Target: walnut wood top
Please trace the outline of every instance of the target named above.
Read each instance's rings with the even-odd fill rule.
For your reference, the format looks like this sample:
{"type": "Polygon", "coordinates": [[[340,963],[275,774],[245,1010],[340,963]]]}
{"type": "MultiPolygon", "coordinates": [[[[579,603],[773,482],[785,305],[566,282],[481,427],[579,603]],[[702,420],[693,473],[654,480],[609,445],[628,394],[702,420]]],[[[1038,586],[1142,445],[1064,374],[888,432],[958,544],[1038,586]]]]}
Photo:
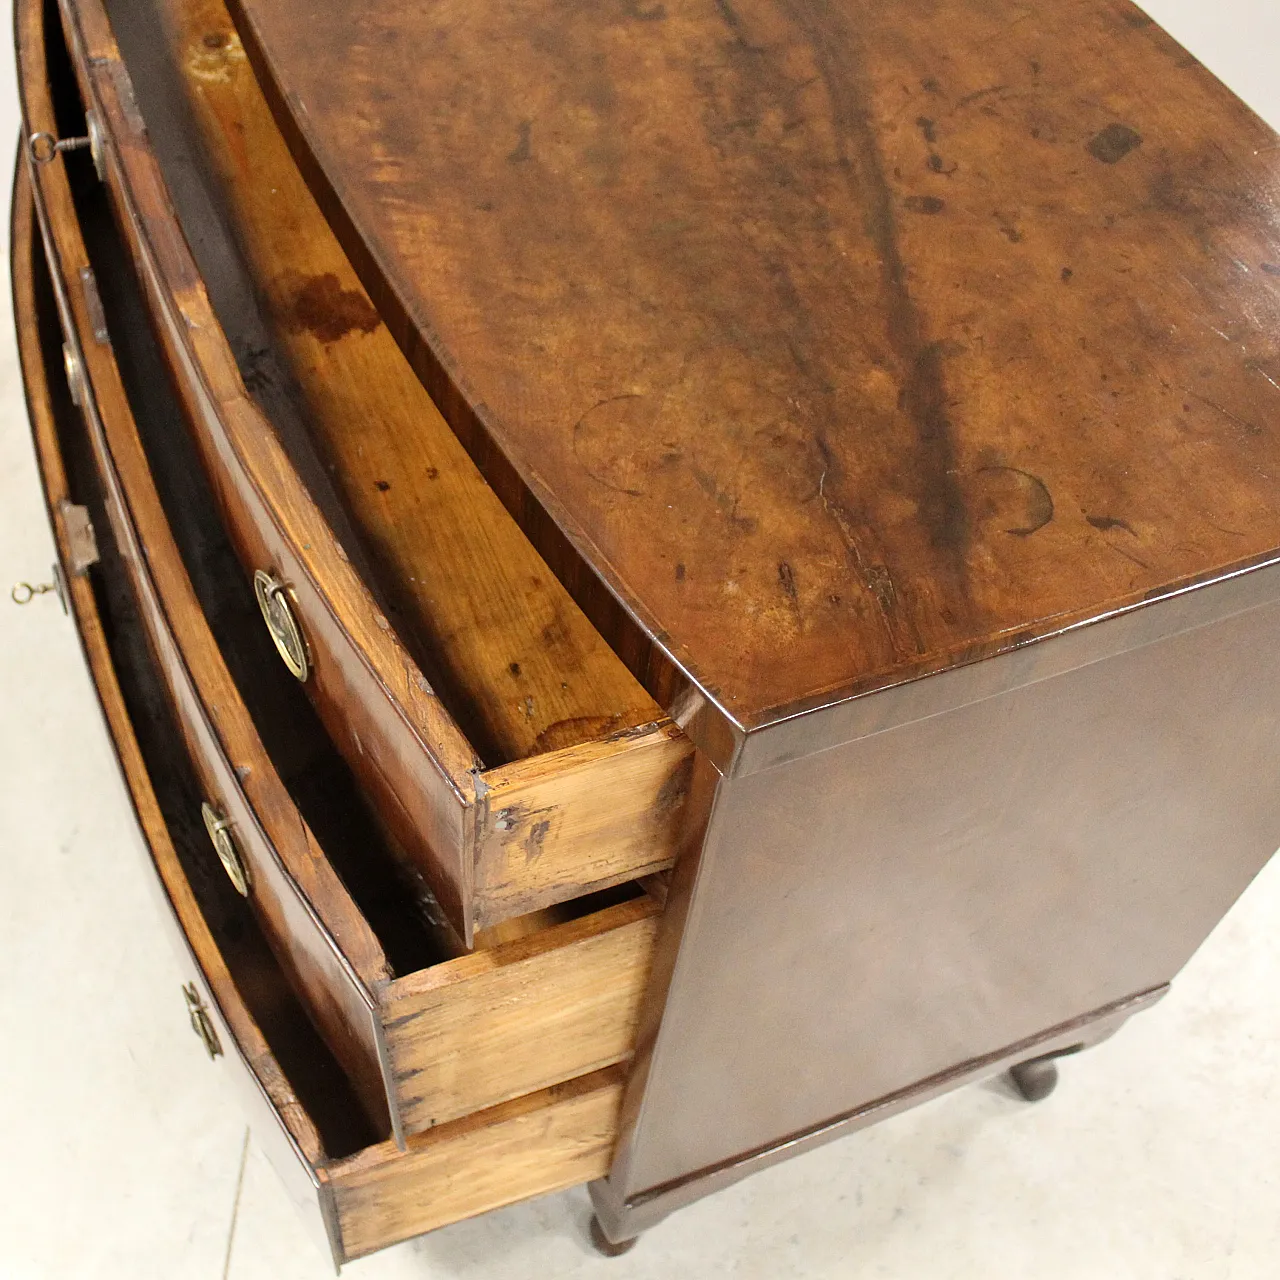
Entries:
{"type": "Polygon", "coordinates": [[[740,726],[1000,650],[1271,556],[1280,544],[1280,220],[1280,140],[1140,11],[1122,0],[619,0],[584,6],[400,0],[239,0],[241,30],[320,173],[377,297],[393,296],[418,332],[410,354],[449,378],[448,416],[464,436],[478,426],[605,581],[676,661],[740,726]]]}

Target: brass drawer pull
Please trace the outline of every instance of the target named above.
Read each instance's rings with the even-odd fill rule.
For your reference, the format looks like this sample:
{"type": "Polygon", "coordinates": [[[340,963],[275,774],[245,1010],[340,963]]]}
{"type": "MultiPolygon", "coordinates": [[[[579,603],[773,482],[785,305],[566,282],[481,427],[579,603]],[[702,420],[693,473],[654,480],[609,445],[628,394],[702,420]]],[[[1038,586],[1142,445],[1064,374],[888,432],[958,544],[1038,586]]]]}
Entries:
{"type": "Polygon", "coordinates": [[[247,872],[238,852],[231,831],[232,823],[205,801],[201,811],[205,827],[219,859],[236,890],[243,896],[247,897],[249,892],[249,880],[247,872]]]}
{"type": "Polygon", "coordinates": [[[217,1031],[199,992],[194,982],[183,985],[183,993],[191,1026],[202,1042],[210,1058],[214,1059],[223,1053],[217,1031]]]}
{"type": "Polygon", "coordinates": [[[277,651],[292,674],[300,681],[306,681],[311,667],[307,646],[289,600],[284,584],[272,575],[259,569],[254,576],[255,595],[277,651]]]}
{"type": "Polygon", "coordinates": [[[89,148],[99,181],[104,179],[103,149],[103,137],[97,114],[92,110],[85,112],[87,131],[86,136],[58,139],[46,131],[38,131],[28,137],[28,147],[31,158],[39,165],[49,164],[60,154],[89,148]]]}

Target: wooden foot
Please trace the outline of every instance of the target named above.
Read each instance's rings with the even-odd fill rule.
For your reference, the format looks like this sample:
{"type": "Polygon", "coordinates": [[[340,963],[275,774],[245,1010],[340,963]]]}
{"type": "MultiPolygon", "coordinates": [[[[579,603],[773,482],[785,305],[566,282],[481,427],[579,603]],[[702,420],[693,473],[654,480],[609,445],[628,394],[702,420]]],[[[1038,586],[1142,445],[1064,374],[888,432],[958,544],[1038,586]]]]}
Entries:
{"type": "Polygon", "coordinates": [[[1011,1067],[1009,1074],[1012,1083],[1024,1100],[1031,1102],[1038,1102],[1049,1096],[1054,1090],[1058,1082],[1059,1075],[1054,1055],[1029,1060],[1011,1067]]]}
{"type": "Polygon", "coordinates": [[[617,1257],[627,1253],[636,1245],[638,1237],[616,1243],[610,1240],[605,1234],[597,1217],[593,1215],[590,1222],[589,1234],[592,1245],[602,1255],[608,1257],[617,1257]]]}

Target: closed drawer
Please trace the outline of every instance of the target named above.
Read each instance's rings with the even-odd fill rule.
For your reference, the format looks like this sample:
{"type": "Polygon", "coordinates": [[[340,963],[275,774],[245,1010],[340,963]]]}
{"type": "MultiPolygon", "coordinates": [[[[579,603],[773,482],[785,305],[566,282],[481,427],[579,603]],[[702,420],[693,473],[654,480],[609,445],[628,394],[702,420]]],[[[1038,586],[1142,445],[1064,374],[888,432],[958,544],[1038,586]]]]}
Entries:
{"type": "MultiPolygon", "coordinates": [[[[197,520],[182,548],[174,537],[202,500],[198,484],[174,491],[175,478],[192,477],[177,449],[186,433],[165,428],[175,417],[164,374],[146,366],[150,337],[133,322],[143,303],[129,304],[131,276],[112,244],[112,226],[88,156],[71,154],[41,165],[28,160],[49,269],[50,361],[63,343],[73,359],[84,436],[124,577],[200,791],[189,818],[198,823],[201,800],[231,824],[226,832],[260,930],[375,1126],[402,1141],[411,1134],[620,1061],[630,1056],[660,908],[635,885],[536,915],[477,939],[483,945],[469,956],[422,885],[406,877],[375,821],[357,822],[361,801],[319,725],[294,712],[279,747],[266,748],[260,728],[281,737],[275,720],[290,709],[256,695],[247,706],[241,688],[256,682],[246,656],[261,633],[242,634],[244,580],[217,574],[215,521],[197,520]],[[290,756],[285,779],[276,766],[280,753],[290,756]],[[234,679],[225,655],[234,652],[240,670],[234,679]],[[305,815],[294,798],[308,797],[305,815]]],[[[25,4],[19,12],[27,132],[53,131],[56,105],[48,94],[38,6],[25,4]]],[[[217,868],[213,847],[204,847],[205,862],[217,868]]]]}
{"type": "Polygon", "coordinates": [[[484,481],[415,377],[360,285],[288,154],[221,3],[155,0],[114,10],[136,74],[131,81],[100,0],[64,0],[62,13],[81,93],[102,124],[105,178],[204,464],[246,570],[263,572],[295,620],[305,649],[304,688],[391,830],[465,940],[502,920],[669,867],[681,832],[691,745],[597,633],[484,481]],[[169,191],[164,175],[191,154],[209,157],[194,197],[189,173],[169,191]]]}
{"type": "Polygon", "coordinates": [[[99,483],[98,460],[61,381],[59,319],[35,228],[28,176],[20,166],[14,210],[12,266],[22,362],[33,434],[74,617],[187,979],[174,993],[173,1015],[191,1022],[196,1044],[237,1081],[261,1145],[320,1243],[340,1263],[436,1227],[524,1198],[603,1176],[616,1138],[623,1069],[612,1066],[411,1136],[403,1148],[379,1138],[377,1123],[358,1106],[355,1085],[319,1039],[249,910],[220,870],[211,871],[198,820],[191,821],[190,808],[205,782],[172,702],[168,678],[162,673],[127,565],[130,552],[116,543],[111,507],[120,501],[99,483]],[[86,505],[97,528],[102,563],[86,573],[73,554],[71,530],[61,517],[69,503],[86,505]]]}

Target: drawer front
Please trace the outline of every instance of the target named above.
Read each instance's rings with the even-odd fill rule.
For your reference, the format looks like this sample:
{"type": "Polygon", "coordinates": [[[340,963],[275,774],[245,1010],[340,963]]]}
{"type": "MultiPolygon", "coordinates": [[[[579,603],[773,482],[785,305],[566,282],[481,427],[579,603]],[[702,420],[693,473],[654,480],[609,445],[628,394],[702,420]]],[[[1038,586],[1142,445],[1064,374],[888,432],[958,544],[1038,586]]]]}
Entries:
{"type": "Polygon", "coordinates": [[[62,12],[82,93],[102,124],[105,175],[206,467],[246,569],[269,572],[284,584],[311,655],[305,687],[331,734],[460,933],[470,942],[475,929],[671,865],[679,832],[690,745],[669,722],[658,721],[606,741],[552,751],[485,771],[466,737],[411,658],[357,573],[241,377],[173,208],[100,0],[64,0],[62,12]],[[511,791],[517,799],[494,805],[491,792],[511,791]]]}
{"type": "MultiPolygon", "coordinates": [[[[96,339],[84,296],[65,284],[88,265],[66,172],[57,161],[35,170],[48,233],[49,255],[62,298],[66,339],[85,371],[84,410],[94,458],[108,495],[112,524],[166,689],[207,798],[230,822],[236,851],[246,866],[251,901],[291,980],[350,1077],[358,1083],[366,1111],[389,1126],[398,1139],[629,1058],[657,928],[658,907],[648,896],[631,900],[522,939],[392,980],[380,943],[303,823],[262,746],[200,610],[166,521],[111,346],[96,339]]],[[[564,820],[536,783],[520,789],[495,778],[495,803],[482,809],[513,862],[529,863],[530,830],[564,820]]],[[[672,817],[669,803],[629,811],[608,794],[584,797],[572,811],[583,822],[593,813],[644,832],[672,817]]],[[[668,727],[664,739],[669,753],[650,784],[655,793],[681,757],[682,740],[668,727]]],[[[48,96],[28,82],[25,97],[33,129],[44,124],[48,96]]],[[[550,779],[585,787],[590,772],[566,770],[550,779]]],[[[617,866],[580,877],[583,885],[621,878],[617,866]]],[[[39,65],[32,38],[23,40],[24,66],[39,65]]],[[[619,749],[655,761],[631,740],[618,743],[619,749]]],[[[573,837],[586,848],[594,835],[589,823],[573,837]]]]}
{"type": "Polygon", "coordinates": [[[63,463],[50,380],[63,376],[60,370],[48,368],[49,354],[42,350],[33,269],[37,256],[43,256],[28,173],[20,158],[15,182],[11,262],[15,317],[28,410],[39,465],[67,587],[68,609],[75,623],[125,786],[138,820],[140,842],[149,855],[162,917],[169,928],[186,982],[174,991],[173,1015],[189,1019],[194,1032],[203,1021],[201,1040],[210,1056],[233,1075],[255,1135],[324,1251],[332,1247],[326,1215],[331,1208],[315,1169],[324,1159],[318,1133],[276,1063],[260,1030],[240,998],[177,857],[127,711],[90,581],[84,571],[75,572],[69,534],[56,515],[68,501],[84,500],[84,494],[72,494],[63,463]]]}
{"type": "MultiPolygon", "coordinates": [[[[319,1130],[282,1069],[273,1048],[271,1026],[255,1021],[231,973],[174,848],[125,703],[92,585],[83,570],[76,570],[70,532],[57,514],[84,495],[70,491],[60,452],[59,431],[80,430],[78,424],[57,421],[49,383],[57,351],[42,349],[31,266],[40,248],[26,170],[19,167],[12,228],[15,307],[30,418],[47,501],[68,586],[68,601],[156,878],[163,916],[171,926],[186,981],[174,993],[174,1016],[189,1020],[198,1042],[220,1068],[233,1074],[257,1142],[277,1171],[321,1250],[329,1250],[337,1264],[466,1217],[604,1175],[616,1138],[623,1083],[620,1068],[607,1069],[412,1137],[403,1151],[387,1141],[337,1161],[326,1156],[319,1130]]],[[[185,752],[186,744],[174,741],[174,752],[185,752]]]]}
{"type": "Polygon", "coordinates": [[[396,1106],[406,1133],[418,1132],[632,1057],[655,945],[661,908],[647,894],[573,921],[399,979],[381,991],[383,1020],[396,1106]]]}
{"type": "MultiPolygon", "coordinates": [[[[28,158],[37,224],[40,230],[85,427],[106,498],[106,508],[152,648],[212,815],[228,824],[221,836],[247,879],[248,894],[267,935],[325,1037],[359,1087],[361,1100],[372,1117],[387,1117],[380,1030],[370,986],[387,975],[380,946],[320,852],[270,762],[214,642],[170,534],[105,331],[63,161],[38,166],[28,158]]],[[[44,57],[38,30],[23,21],[20,42],[27,135],[55,128],[52,103],[42,76],[44,57]]]]}

